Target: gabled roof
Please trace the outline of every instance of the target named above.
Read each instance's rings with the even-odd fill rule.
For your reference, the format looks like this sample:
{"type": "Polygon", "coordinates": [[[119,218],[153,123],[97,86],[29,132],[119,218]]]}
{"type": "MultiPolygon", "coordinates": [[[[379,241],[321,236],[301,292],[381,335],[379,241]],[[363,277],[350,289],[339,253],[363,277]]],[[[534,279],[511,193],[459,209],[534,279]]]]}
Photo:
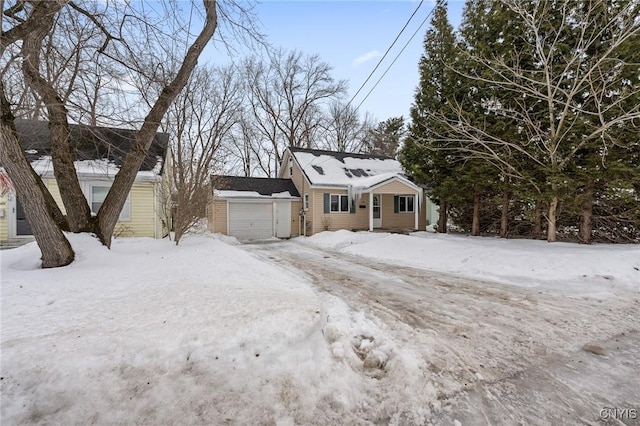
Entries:
{"type": "Polygon", "coordinates": [[[368,188],[398,177],[409,183],[404,176],[401,164],[393,158],[374,155],[339,152],[290,147],[289,151],[301,168],[311,185],[318,186],[329,186],[363,188],[368,188]]]}
{"type": "MultiPolygon", "coordinates": [[[[76,162],[101,160],[119,169],[136,136],[136,130],[70,124],[70,131],[71,145],[74,151],[76,162]]],[[[16,119],[15,123],[21,144],[29,161],[33,164],[49,157],[51,152],[50,147],[48,121],[16,119]]],[[[157,133],[147,154],[140,168],[141,173],[153,171],[157,174],[162,174],[163,161],[167,152],[169,137],[167,133],[157,133]]]]}
{"type": "Polygon", "coordinates": [[[279,198],[296,197],[300,196],[291,179],[284,179],[257,177],[246,177],[219,175],[214,175],[211,179],[213,187],[217,196],[224,197],[258,197],[262,196],[279,198]]]}

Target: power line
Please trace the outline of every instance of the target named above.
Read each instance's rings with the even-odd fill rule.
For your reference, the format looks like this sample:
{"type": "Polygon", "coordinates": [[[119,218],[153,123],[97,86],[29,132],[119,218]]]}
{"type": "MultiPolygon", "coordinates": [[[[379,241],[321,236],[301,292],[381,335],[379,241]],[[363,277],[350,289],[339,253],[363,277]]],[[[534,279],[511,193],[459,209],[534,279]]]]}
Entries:
{"type": "Polygon", "coordinates": [[[433,13],[440,3],[439,0],[422,22],[398,54],[387,68],[380,78],[376,82],[356,108],[357,111],[360,107],[366,100],[372,92],[378,85],[388,72],[413,39],[433,13]]]}
{"type": "Polygon", "coordinates": [[[398,40],[424,2],[424,0],[421,0],[417,7],[409,18],[392,43],[386,51],[375,67],[371,72],[367,78],[357,91],[352,97],[346,105],[347,108],[364,87],[370,79],[386,57],[389,52],[398,40]]]}

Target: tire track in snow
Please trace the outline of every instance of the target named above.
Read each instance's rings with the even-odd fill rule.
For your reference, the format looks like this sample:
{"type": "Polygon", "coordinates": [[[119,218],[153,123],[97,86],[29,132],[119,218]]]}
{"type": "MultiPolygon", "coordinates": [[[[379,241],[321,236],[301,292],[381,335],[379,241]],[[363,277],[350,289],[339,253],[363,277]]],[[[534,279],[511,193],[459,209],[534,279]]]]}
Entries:
{"type": "MultiPolygon", "coordinates": [[[[470,391],[488,384],[503,383],[524,372],[538,367],[542,372],[546,365],[580,351],[583,344],[607,340],[614,336],[640,328],[637,312],[640,307],[638,298],[614,298],[603,300],[562,296],[552,292],[469,279],[413,268],[397,266],[293,241],[243,246],[246,250],[295,274],[308,277],[318,291],[337,296],[353,309],[363,311],[383,322],[396,341],[424,354],[430,371],[425,373],[425,380],[432,380],[445,406],[470,391]]],[[[489,409],[488,419],[494,417],[489,409]]]]}

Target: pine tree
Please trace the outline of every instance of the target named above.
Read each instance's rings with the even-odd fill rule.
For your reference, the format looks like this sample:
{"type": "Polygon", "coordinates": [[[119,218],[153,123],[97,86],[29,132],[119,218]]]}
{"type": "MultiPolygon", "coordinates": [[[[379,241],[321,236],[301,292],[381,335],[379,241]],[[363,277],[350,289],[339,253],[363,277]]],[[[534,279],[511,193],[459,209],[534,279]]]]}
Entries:
{"type": "Polygon", "coordinates": [[[447,129],[434,118],[446,110],[445,106],[454,99],[458,92],[457,81],[449,65],[456,59],[455,36],[447,17],[447,2],[441,1],[435,8],[430,28],[426,33],[424,40],[424,52],[420,59],[419,66],[420,81],[416,91],[414,104],[411,109],[409,131],[400,154],[400,159],[409,176],[418,183],[429,186],[431,199],[440,205],[440,214],[438,226],[438,232],[447,232],[447,202],[452,193],[455,178],[456,160],[455,155],[447,149],[449,143],[443,142],[447,129]]]}

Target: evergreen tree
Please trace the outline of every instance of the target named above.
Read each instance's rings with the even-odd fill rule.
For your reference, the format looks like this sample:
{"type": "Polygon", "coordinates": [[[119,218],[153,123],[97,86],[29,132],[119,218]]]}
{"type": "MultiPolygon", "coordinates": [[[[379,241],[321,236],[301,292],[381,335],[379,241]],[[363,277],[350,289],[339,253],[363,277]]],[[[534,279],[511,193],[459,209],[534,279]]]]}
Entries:
{"type": "Polygon", "coordinates": [[[379,123],[367,132],[365,142],[365,151],[371,154],[396,158],[397,153],[400,142],[406,132],[404,117],[399,117],[393,117],[379,123]]]}
{"type": "Polygon", "coordinates": [[[416,183],[425,184],[429,187],[432,200],[440,205],[440,214],[438,226],[438,232],[447,232],[447,207],[448,199],[453,193],[455,179],[456,159],[454,153],[447,150],[448,145],[443,135],[448,130],[433,118],[446,110],[445,106],[459,93],[455,76],[449,65],[455,61],[456,56],[454,31],[447,18],[447,2],[441,1],[436,6],[431,23],[431,27],[426,33],[424,40],[424,52],[420,59],[419,66],[420,81],[416,91],[414,104],[412,106],[408,134],[400,154],[400,160],[408,174],[416,183]]]}

